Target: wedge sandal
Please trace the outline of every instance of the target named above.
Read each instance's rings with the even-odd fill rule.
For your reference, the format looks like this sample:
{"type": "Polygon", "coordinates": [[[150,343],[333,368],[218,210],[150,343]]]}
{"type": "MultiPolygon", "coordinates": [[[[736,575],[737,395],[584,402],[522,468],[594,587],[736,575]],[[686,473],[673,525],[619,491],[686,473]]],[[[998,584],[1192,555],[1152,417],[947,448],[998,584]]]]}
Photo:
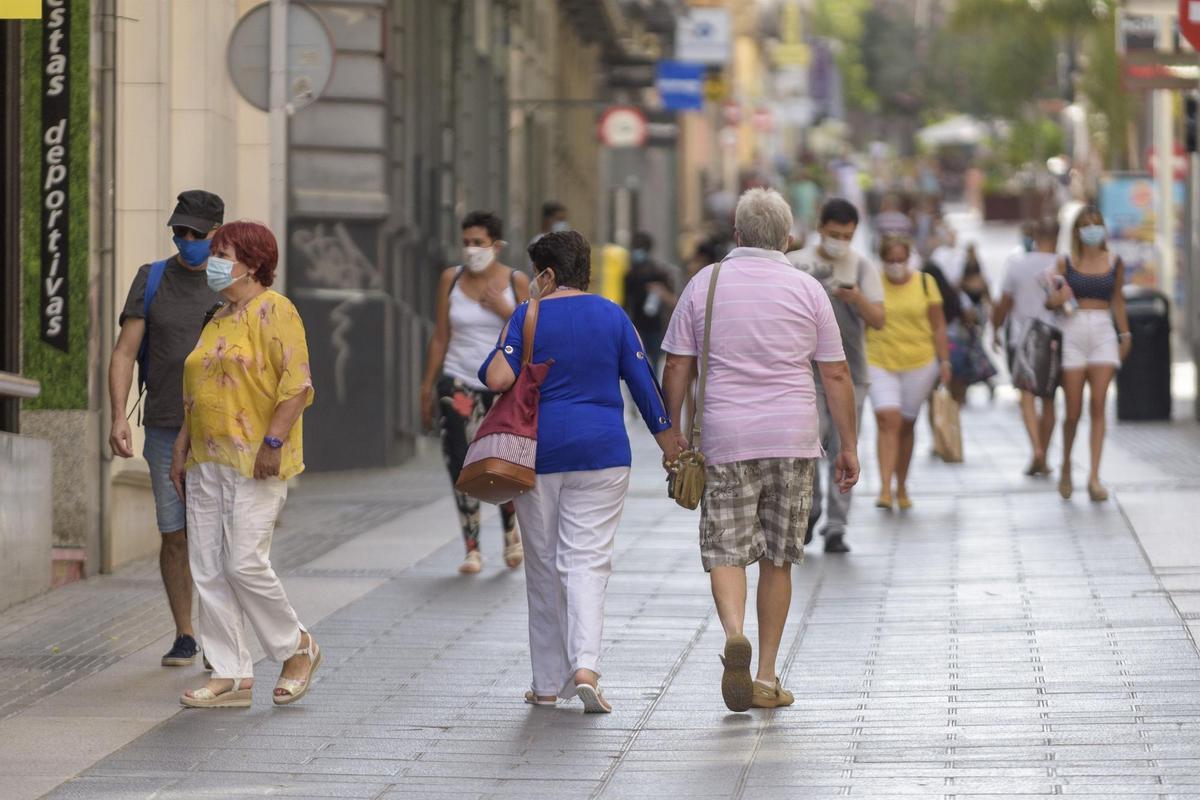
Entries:
{"type": "Polygon", "coordinates": [[[748,639],[743,635],[738,634],[728,638],[725,645],[724,655],[720,657],[724,668],[721,685],[723,700],[729,709],[736,712],[744,712],[752,707],[754,688],[750,668],[752,657],[752,648],[748,639]]]}
{"type": "Polygon", "coordinates": [[[183,706],[191,708],[250,708],[252,703],[252,688],[241,688],[241,679],[234,681],[228,690],[216,693],[207,687],[203,687],[192,691],[190,695],[186,693],[180,696],[180,701],[183,706]]]}
{"type": "Polygon", "coordinates": [[[309,633],[310,639],[309,647],[298,649],[293,655],[307,655],[310,661],[310,665],[307,676],[303,679],[292,679],[280,677],[276,683],[275,690],[283,689],[288,694],[282,695],[272,693],[273,702],[277,705],[285,705],[293,703],[304,697],[311,686],[311,682],[322,662],[323,652],[309,633]]]}
{"type": "Polygon", "coordinates": [[[605,699],[603,695],[603,691],[588,684],[577,684],[576,689],[577,695],[583,704],[585,713],[612,713],[612,707],[605,699]]]}

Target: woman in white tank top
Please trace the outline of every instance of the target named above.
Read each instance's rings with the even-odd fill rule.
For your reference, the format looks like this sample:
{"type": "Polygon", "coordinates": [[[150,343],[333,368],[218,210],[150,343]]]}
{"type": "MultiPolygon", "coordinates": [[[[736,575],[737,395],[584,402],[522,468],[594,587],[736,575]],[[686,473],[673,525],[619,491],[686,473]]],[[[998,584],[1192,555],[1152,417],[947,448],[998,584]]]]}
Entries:
{"type": "MultiPolygon", "coordinates": [[[[426,371],[421,386],[422,423],[428,430],[438,418],[444,455],[452,486],[458,480],[469,443],[495,397],[478,381],[477,370],[492,353],[501,330],[518,305],[529,298],[529,278],[496,260],[502,245],[502,222],[493,213],[477,211],[463,219],[463,264],[444,270],[438,288],[435,329],[428,346],[426,371]]],[[[467,554],[459,570],[463,575],[480,572],[483,561],[479,548],[480,502],[455,490],[454,494],[467,554]]],[[[504,557],[508,568],[515,568],[523,562],[523,550],[512,503],[499,507],[504,530],[504,557]]]]}

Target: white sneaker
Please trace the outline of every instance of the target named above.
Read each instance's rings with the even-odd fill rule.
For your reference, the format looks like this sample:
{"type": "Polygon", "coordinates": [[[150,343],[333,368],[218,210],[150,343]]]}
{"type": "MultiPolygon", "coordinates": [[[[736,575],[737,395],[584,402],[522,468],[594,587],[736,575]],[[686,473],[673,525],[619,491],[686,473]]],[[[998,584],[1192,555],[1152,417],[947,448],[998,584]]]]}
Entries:
{"type": "Polygon", "coordinates": [[[466,556],[458,570],[460,574],[477,574],[482,570],[483,560],[481,553],[477,550],[472,550],[467,552],[466,556]]]}

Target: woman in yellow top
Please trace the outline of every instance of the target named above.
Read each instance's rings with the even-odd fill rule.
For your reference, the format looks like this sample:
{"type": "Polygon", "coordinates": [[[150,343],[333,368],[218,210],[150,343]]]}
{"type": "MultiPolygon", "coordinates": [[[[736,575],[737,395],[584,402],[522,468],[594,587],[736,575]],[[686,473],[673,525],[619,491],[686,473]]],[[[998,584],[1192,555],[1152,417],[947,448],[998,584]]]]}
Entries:
{"type": "Polygon", "coordinates": [[[881,247],[884,272],[884,305],[886,321],[882,329],[867,329],[867,354],[870,382],[869,393],[877,420],[877,447],[881,486],[876,505],[890,510],[893,505],[892,485],[895,478],[896,501],[901,509],[911,508],[906,482],[914,444],[914,427],[922,406],[939,380],[947,385],[951,377],[948,342],[942,297],[935,281],[927,274],[914,271],[910,265],[911,248],[907,240],[890,238],[881,247]]]}
{"type": "Polygon", "coordinates": [[[188,707],[247,707],[251,705],[252,661],[243,625],[243,615],[249,619],[267,655],[284,664],[272,701],[281,706],[302,698],[322,660],[321,649],[299,621],[269,560],[270,541],[287,493],[286,480],[303,470],[301,415],[314,398],[304,326],[292,302],[271,289],[278,256],[275,236],[262,224],[242,221],[223,226],[214,238],[206,269],[209,286],[226,300],[202,330],[199,342],[185,361],[183,394],[185,421],[175,445],[171,475],[186,506],[190,565],[199,597],[201,641],[213,671],[206,686],[184,693],[180,702],[188,707]]]}

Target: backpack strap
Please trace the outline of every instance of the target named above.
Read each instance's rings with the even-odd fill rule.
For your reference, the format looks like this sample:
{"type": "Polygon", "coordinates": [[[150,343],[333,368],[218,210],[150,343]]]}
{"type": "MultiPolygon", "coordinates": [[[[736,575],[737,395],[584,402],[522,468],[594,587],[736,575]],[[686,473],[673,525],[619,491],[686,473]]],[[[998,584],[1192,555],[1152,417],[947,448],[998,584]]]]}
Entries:
{"type": "Polygon", "coordinates": [[[151,263],[149,270],[143,300],[143,318],[146,323],[137,358],[138,368],[138,380],[139,394],[144,390],[148,376],[148,345],[150,329],[149,324],[149,316],[152,303],[160,287],[169,258],[151,263]]]}
{"type": "Polygon", "coordinates": [[[456,269],[456,271],[452,280],[448,291],[448,295],[453,292],[454,287],[456,286],[460,279],[464,271],[464,267],[460,265],[456,269]]]}
{"type": "Polygon", "coordinates": [[[517,296],[515,276],[516,274],[516,270],[510,268],[509,282],[510,288],[513,294],[514,298],[518,297],[517,296]]]}

